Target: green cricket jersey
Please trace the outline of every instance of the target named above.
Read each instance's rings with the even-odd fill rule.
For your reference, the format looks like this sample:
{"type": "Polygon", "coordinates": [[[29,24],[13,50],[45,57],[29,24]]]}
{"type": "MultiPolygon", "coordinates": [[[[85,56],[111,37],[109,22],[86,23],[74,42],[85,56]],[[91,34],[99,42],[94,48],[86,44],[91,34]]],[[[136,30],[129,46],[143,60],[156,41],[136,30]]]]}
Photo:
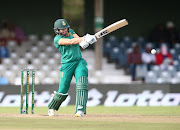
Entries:
{"type": "Polygon", "coordinates": [[[70,28],[69,31],[69,36],[65,37],[60,35],[56,35],[54,38],[54,43],[56,47],[60,52],[62,56],[61,57],[61,63],[66,63],[80,60],[82,57],[80,49],[79,44],[69,45],[59,45],[59,41],[61,38],[65,38],[70,39],[74,38],[73,35],[73,34],[77,34],[70,28]]]}

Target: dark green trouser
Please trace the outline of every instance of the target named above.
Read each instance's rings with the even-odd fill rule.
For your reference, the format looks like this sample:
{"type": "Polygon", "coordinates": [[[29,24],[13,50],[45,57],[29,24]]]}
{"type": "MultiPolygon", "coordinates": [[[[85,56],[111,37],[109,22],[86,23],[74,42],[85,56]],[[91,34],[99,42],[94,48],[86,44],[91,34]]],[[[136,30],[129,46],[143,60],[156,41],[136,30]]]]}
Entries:
{"type": "Polygon", "coordinates": [[[76,81],[77,83],[77,81],[81,76],[85,76],[88,77],[88,73],[87,64],[85,60],[83,59],[79,60],[81,61],[75,61],[70,63],[62,64],[60,71],[61,71],[60,73],[60,77],[59,90],[56,92],[66,94],[68,91],[70,86],[70,82],[71,82],[73,76],[75,76],[76,81]]]}
{"type": "Polygon", "coordinates": [[[60,79],[59,90],[56,92],[59,93],[66,94],[68,91],[70,86],[70,82],[71,82],[73,76],[75,76],[76,82],[76,103],[75,114],[78,110],[82,110],[86,115],[86,105],[88,97],[88,73],[87,64],[85,60],[83,59],[79,60],[81,61],[70,62],[72,63],[67,63],[62,65],[60,71],[60,79]]]}

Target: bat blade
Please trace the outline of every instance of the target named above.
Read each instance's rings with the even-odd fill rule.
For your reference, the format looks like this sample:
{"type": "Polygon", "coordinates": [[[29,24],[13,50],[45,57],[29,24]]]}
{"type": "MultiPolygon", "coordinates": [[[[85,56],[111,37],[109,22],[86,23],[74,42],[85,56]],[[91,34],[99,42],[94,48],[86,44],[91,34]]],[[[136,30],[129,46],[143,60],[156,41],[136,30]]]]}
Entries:
{"type": "Polygon", "coordinates": [[[127,25],[128,25],[128,23],[126,19],[125,19],[118,21],[110,25],[96,33],[95,34],[96,38],[100,38],[118,29],[127,25]]]}

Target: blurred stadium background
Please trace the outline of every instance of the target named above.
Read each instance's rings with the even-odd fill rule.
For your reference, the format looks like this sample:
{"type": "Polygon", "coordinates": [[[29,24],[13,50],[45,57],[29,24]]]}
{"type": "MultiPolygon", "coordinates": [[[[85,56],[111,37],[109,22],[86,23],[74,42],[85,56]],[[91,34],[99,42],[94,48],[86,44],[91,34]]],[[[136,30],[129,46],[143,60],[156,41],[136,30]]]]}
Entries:
{"type": "MultiPolygon", "coordinates": [[[[87,60],[89,72],[89,87],[91,94],[88,95],[93,99],[89,101],[89,106],[103,105],[108,106],[131,106],[135,105],[140,106],[175,106],[179,105],[180,101],[179,97],[180,91],[179,85],[180,81],[180,41],[175,42],[172,44],[168,42],[162,42],[169,47],[168,49],[173,58],[173,64],[167,65],[165,70],[162,70],[160,66],[155,64],[152,67],[151,71],[144,70],[141,64],[136,74],[138,80],[132,81],[129,68],[127,61],[128,54],[132,51],[135,44],[139,45],[141,53],[145,51],[145,46],[149,44],[159,52],[161,43],[152,42],[149,38],[152,31],[157,25],[163,23],[165,26],[168,21],[171,21],[178,31],[178,39],[180,39],[180,20],[178,12],[180,11],[178,0],[171,1],[156,0],[146,1],[140,0],[135,2],[128,0],[124,1],[120,0],[102,0],[102,3],[95,0],[70,0],[38,1],[23,1],[25,2],[11,1],[11,5],[8,1],[1,1],[0,15],[1,25],[1,30],[5,23],[21,28],[26,36],[24,40],[20,41],[11,38],[5,41],[9,52],[9,56],[5,58],[1,57],[0,72],[0,106],[20,106],[20,72],[22,68],[36,69],[36,86],[35,90],[38,94],[34,96],[36,100],[36,106],[47,106],[47,100],[43,100],[43,94],[50,96],[50,93],[58,89],[60,61],[61,55],[55,47],[53,43],[53,39],[54,35],[53,28],[54,21],[59,18],[65,18],[73,29],[81,36],[87,33],[94,34],[98,27],[97,18],[100,18],[100,28],[105,27],[119,20],[126,18],[130,25],[118,30],[103,38],[100,48],[103,48],[97,52],[98,45],[95,44],[82,51],[83,58],[87,60]],[[103,7],[101,11],[95,9],[95,6],[103,7]],[[93,93],[99,94],[98,98],[93,97],[93,93]],[[142,99],[136,95],[142,94],[142,99]],[[142,103],[135,102],[137,100],[143,101],[142,103]],[[101,62],[96,62],[96,57],[101,62]],[[125,98],[120,94],[126,94],[125,98]],[[119,94],[118,100],[114,101],[119,94]],[[94,101],[100,100],[99,104],[94,101]],[[115,96],[109,101],[111,96],[115,96]],[[140,80],[143,76],[144,80],[140,80]],[[38,97],[42,99],[38,101],[38,97]]],[[[74,88],[70,89],[71,97],[75,96],[73,92],[74,88]]],[[[64,105],[72,104],[75,102],[70,100],[64,105]]],[[[72,82],[72,86],[75,86],[75,81],[73,78],[72,82]]]]}

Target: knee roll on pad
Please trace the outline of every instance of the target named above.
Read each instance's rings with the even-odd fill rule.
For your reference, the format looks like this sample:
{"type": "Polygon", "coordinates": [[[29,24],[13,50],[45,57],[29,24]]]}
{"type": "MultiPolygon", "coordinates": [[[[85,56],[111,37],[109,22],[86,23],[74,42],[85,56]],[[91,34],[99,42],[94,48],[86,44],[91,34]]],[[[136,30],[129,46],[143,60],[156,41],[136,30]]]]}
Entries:
{"type": "Polygon", "coordinates": [[[83,114],[86,114],[86,105],[88,97],[88,80],[86,76],[84,76],[80,77],[77,81],[76,86],[76,109],[75,113],[79,110],[81,110],[85,113],[83,114]]]}
{"type": "Polygon", "coordinates": [[[76,86],[76,90],[82,89],[87,90],[88,90],[88,80],[86,76],[84,76],[80,77],[77,81],[76,86]]]}
{"type": "Polygon", "coordinates": [[[67,98],[68,94],[56,93],[53,98],[51,102],[49,103],[48,107],[49,109],[53,109],[58,110],[63,101],[67,98]]]}

